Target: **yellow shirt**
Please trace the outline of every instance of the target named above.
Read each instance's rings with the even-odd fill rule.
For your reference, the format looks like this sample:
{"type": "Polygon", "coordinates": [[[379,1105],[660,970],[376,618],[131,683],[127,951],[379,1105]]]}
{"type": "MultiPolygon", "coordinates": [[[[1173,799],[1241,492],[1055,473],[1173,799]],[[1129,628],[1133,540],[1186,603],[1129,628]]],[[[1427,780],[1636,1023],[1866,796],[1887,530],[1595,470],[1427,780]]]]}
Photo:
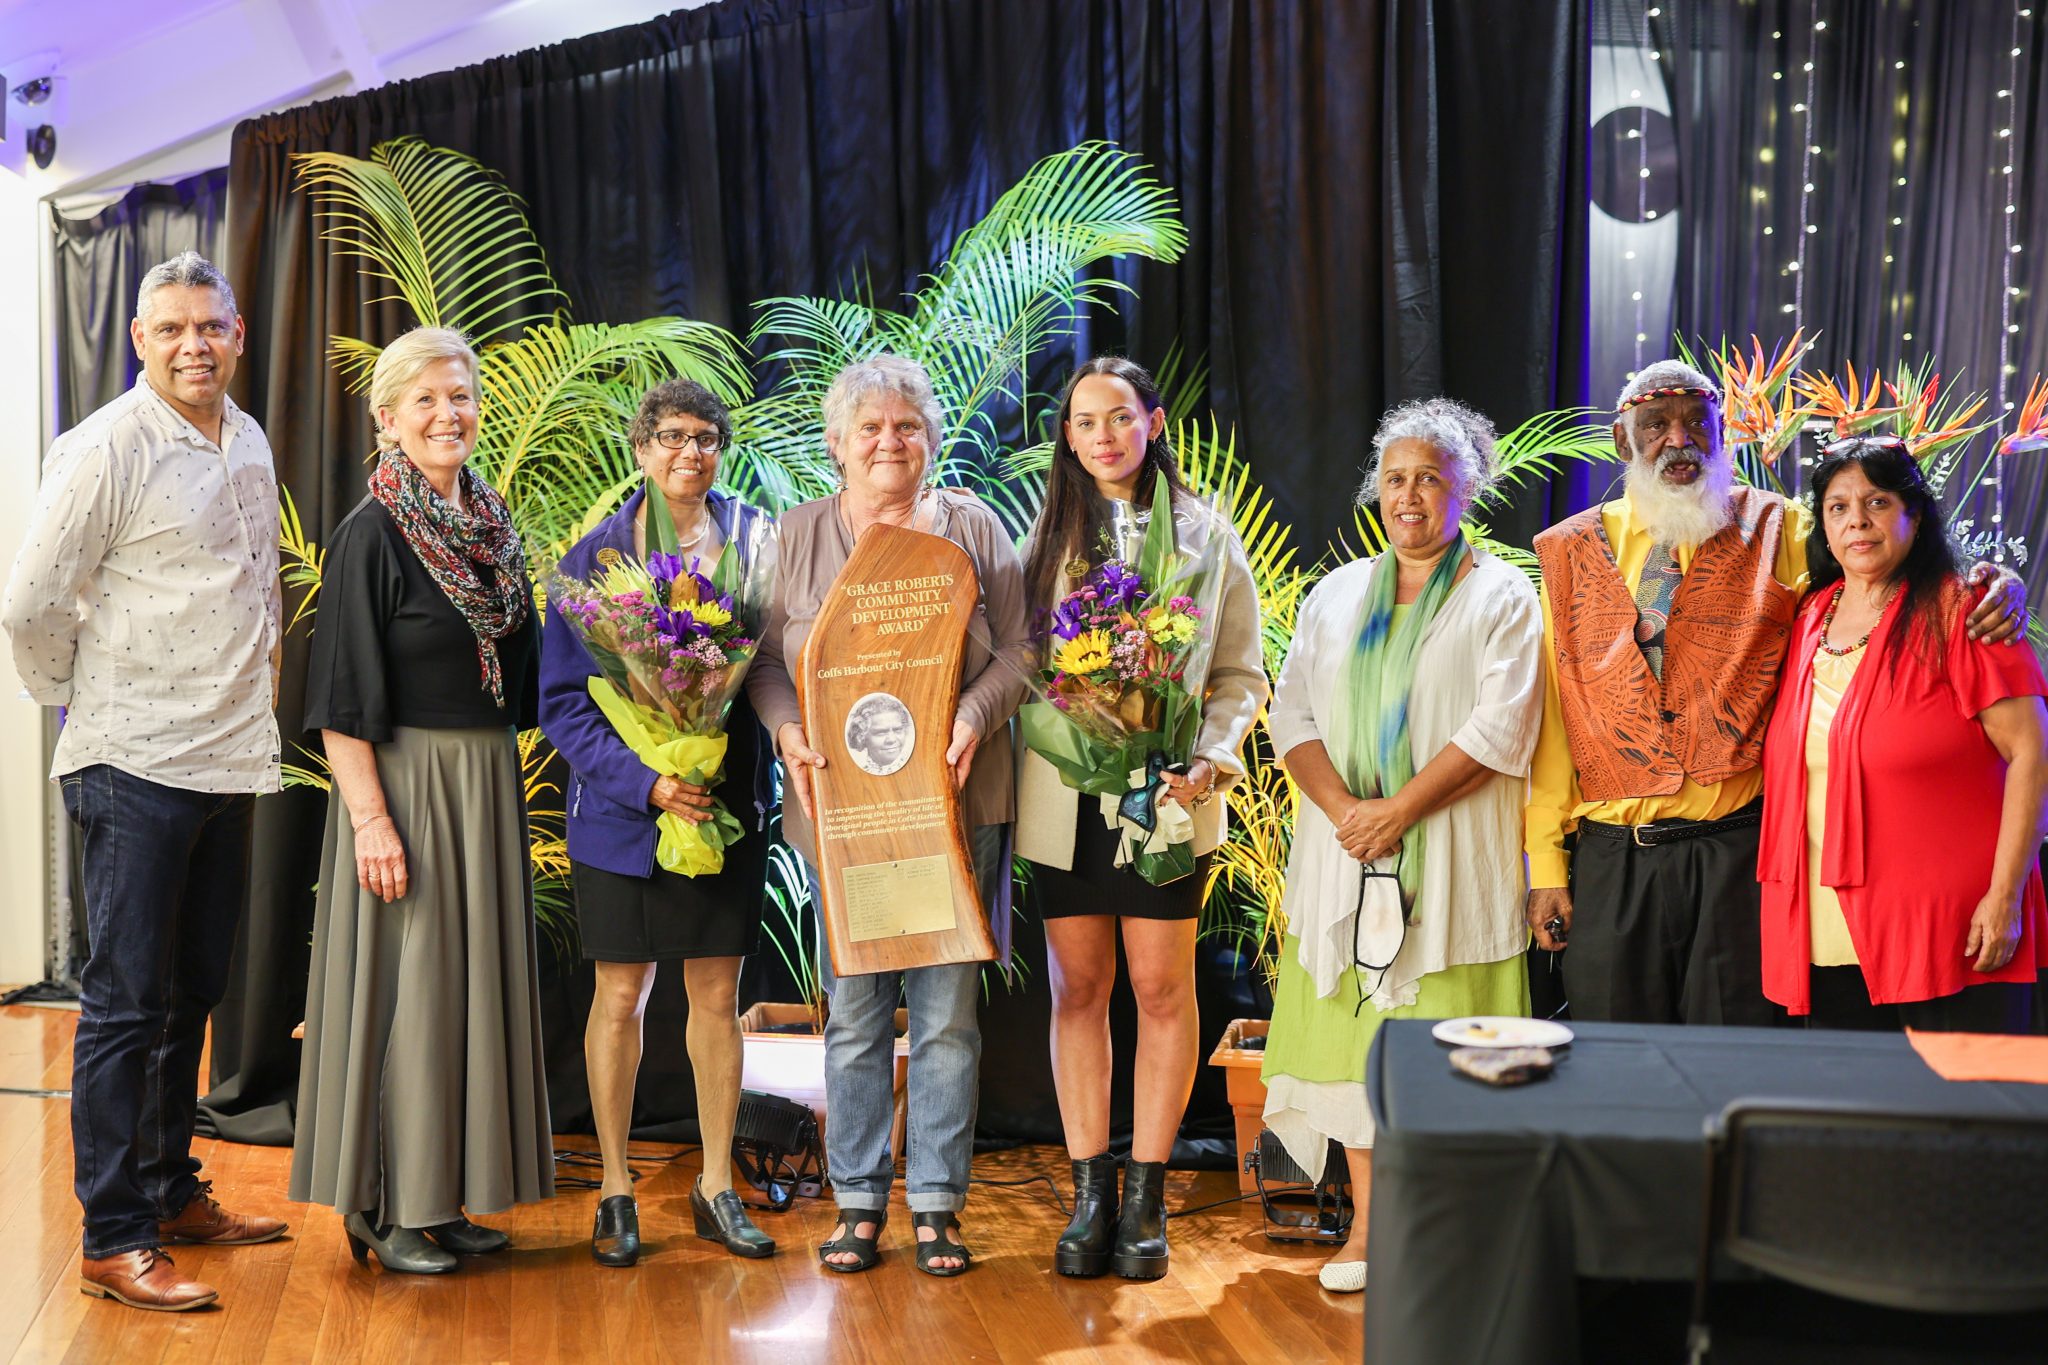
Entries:
{"type": "MultiPolygon", "coordinates": [[[[1762,788],[1761,769],[1753,769],[1704,788],[1687,778],[1675,794],[1592,802],[1581,796],[1564,726],[1558,692],[1551,602],[1547,590],[1542,597],[1544,712],[1530,777],[1524,836],[1532,888],[1563,888],[1569,883],[1564,837],[1584,818],[1611,824],[1635,825],[1673,818],[1703,820],[1725,817],[1758,797],[1762,788]]],[[[1633,595],[1652,547],[1650,533],[1638,526],[1626,497],[1603,505],[1601,521],[1625,585],[1633,595]]],[[[1788,500],[1773,573],[1778,582],[1804,593],[1808,580],[1806,543],[1813,519],[1803,504],[1788,500]]],[[[1675,554],[1681,574],[1689,571],[1695,550],[1681,547],[1675,554]]]]}
{"type": "Polygon", "coordinates": [[[1820,882],[1827,807],[1828,739],[1837,709],[1867,649],[1860,648],[1845,656],[1835,656],[1818,649],[1813,657],[1814,684],[1805,735],[1805,754],[1807,770],[1806,815],[1811,963],[1823,967],[1853,965],[1859,962],[1836,891],[1820,882]]]}

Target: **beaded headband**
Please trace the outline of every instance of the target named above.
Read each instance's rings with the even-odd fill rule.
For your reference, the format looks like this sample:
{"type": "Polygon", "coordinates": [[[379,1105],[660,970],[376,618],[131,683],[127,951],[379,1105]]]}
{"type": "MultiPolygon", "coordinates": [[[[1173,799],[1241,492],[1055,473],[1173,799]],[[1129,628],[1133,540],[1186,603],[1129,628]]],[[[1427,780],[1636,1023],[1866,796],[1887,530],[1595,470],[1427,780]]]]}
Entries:
{"type": "Polygon", "coordinates": [[[1719,402],[1719,394],[1712,388],[1693,386],[1674,386],[1647,390],[1628,399],[1617,406],[1617,413],[1624,412],[1638,405],[1664,397],[1681,396],[1694,396],[1710,402],[1719,402]]]}

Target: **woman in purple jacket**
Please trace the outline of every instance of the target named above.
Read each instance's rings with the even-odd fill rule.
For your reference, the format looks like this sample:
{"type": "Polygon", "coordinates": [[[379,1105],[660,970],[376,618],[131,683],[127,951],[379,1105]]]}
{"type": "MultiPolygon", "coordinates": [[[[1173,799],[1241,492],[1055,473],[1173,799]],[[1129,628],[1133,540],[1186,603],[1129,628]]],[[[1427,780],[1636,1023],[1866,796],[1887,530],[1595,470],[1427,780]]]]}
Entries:
{"type": "MultiPolygon", "coordinates": [[[[730,1154],[741,1081],[742,1039],[735,1008],[739,968],[758,943],[768,840],[762,828],[772,798],[765,736],[744,696],[732,706],[722,795],[749,833],[726,851],[722,872],[688,879],[656,866],[657,820],[664,810],[700,822],[711,800],[708,790],[653,771],[634,754],[606,721],[586,689],[598,666],[551,602],[542,646],[540,727],[571,767],[567,841],[583,954],[595,963],[595,993],[584,1039],[588,1082],[604,1171],[591,1248],[596,1261],[613,1267],[634,1265],[641,1245],[627,1149],[646,1002],[660,961],[681,962],[688,999],[687,1052],[694,1075],[704,1169],[690,1196],[696,1232],[739,1256],[772,1255],[776,1244],[752,1224],[732,1188],[730,1154]]],[[[702,386],[679,378],[655,386],[644,397],[629,436],[647,484],[564,556],[559,569],[566,577],[589,578],[615,555],[644,562],[646,498],[658,490],[674,519],[679,553],[712,561],[724,545],[751,547],[753,525],[767,514],[711,487],[731,431],[727,409],[702,386]]]]}

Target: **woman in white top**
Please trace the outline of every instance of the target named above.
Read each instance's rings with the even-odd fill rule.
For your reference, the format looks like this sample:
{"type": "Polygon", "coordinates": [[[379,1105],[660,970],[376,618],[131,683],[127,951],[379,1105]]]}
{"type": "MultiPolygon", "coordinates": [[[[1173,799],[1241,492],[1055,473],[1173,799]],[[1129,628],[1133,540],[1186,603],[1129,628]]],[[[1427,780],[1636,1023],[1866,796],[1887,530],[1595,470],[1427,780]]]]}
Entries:
{"type": "Polygon", "coordinates": [[[1283,902],[1287,930],[1263,1075],[1269,1091],[1265,1119],[1303,1169],[1319,1176],[1331,1139],[1345,1147],[1356,1207],[1350,1238],[1321,1271],[1322,1284],[1339,1292],[1363,1289],[1373,1130],[1363,1083],[1366,1049],[1385,1018],[1527,1013],[1521,826],[1524,784],[1539,726],[1541,618],[1537,596],[1521,572],[1465,542],[1460,521],[1494,479],[1494,431],[1484,417],[1446,398],[1399,406],[1383,419],[1360,501],[1377,501],[1391,550],[1335,570],[1305,599],[1269,720],[1275,751],[1302,792],[1283,902]]]}

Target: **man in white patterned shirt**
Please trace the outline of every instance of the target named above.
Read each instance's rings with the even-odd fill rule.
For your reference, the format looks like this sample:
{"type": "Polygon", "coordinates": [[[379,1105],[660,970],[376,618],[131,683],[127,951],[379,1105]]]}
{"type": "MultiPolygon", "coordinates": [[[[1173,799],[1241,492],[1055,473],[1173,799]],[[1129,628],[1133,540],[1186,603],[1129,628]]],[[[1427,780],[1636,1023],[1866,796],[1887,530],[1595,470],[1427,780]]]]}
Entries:
{"type": "Polygon", "coordinates": [[[245,335],[230,286],[216,266],[189,251],[151,269],[142,280],[130,333],[145,372],[133,388],[55,441],[48,455],[35,511],[0,608],[18,671],[34,701],[68,709],[52,772],[83,835],[84,888],[90,939],[74,1053],[72,1128],[75,1189],[84,1211],[81,1290],[140,1308],[175,1312],[213,1302],[216,1290],[180,1275],[161,1246],[178,1240],[224,1246],[272,1240],[286,1230],[282,1219],[229,1213],[215,1202],[190,1152],[206,1019],[221,997],[245,892],[254,794],[279,789],[279,735],[272,707],[282,620],[277,564],[278,501],[271,453],[260,427],[226,397],[245,335]]]}

